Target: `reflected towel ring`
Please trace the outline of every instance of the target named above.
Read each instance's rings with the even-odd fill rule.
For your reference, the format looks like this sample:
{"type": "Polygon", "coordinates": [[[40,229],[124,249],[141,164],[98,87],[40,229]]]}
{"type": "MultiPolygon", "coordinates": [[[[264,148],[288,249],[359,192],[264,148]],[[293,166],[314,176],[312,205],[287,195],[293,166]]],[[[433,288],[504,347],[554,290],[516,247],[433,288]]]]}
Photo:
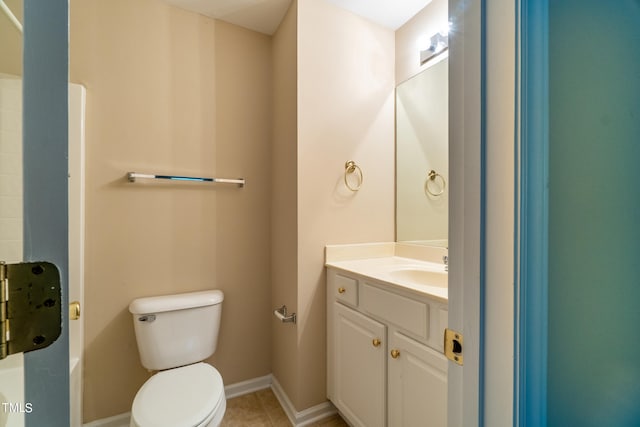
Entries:
{"type": "Polygon", "coordinates": [[[363,181],[363,173],[361,169],[354,161],[350,160],[345,163],[345,167],[344,180],[345,184],[349,190],[354,191],[358,191],[362,185],[363,181]],[[349,182],[348,175],[353,174],[357,175],[358,180],[357,182],[357,186],[352,186],[349,182]]]}
{"type": "Polygon", "coordinates": [[[440,196],[445,192],[446,182],[445,178],[434,170],[431,170],[428,174],[428,178],[425,184],[425,191],[432,196],[436,197],[440,196]],[[431,187],[428,183],[433,182],[432,186],[437,186],[435,180],[439,177],[442,183],[442,185],[437,192],[432,191],[431,187]]]}

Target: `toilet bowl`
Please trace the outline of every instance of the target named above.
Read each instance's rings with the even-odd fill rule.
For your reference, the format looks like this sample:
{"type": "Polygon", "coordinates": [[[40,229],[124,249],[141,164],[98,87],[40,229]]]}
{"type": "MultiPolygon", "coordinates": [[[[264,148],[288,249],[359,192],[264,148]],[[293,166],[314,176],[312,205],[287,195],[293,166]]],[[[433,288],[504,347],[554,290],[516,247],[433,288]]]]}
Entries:
{"type": "Polygon", "coordinates": [[[210,365],[201,362],[195,364],[160,372],[152,376],[140,389],[134,399],[130,427],[216,427],[220,425],[226,408],[226,403],[222,378],[217,370],[210,365]]]}
{"type": "Polygon", "coordinates": [[[220,322],[221,305],[224,297],[220,290],[211,290],[190,293],[140,298],[135,300],[128,306],[133,318],[136,339],[142,364],[146,369],[159,371],[145,382],[135,396],[132,406],[130,427],[219,427],[227,407],[222,377],[216,369],[203,361],[215,352],[220,322]]]}

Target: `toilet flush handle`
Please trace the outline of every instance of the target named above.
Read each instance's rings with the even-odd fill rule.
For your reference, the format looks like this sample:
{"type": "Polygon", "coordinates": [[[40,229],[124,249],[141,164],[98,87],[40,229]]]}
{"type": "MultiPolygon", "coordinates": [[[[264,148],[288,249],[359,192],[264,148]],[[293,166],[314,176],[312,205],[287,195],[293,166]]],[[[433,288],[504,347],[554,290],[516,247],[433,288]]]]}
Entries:
{"type": "Polygon", "coordinates": [[[149,314],[151,315],[144,315],[139,317],[138,320],[142,322],[151,322],[155,321],[156,317],[154,314],[149,314]]]}

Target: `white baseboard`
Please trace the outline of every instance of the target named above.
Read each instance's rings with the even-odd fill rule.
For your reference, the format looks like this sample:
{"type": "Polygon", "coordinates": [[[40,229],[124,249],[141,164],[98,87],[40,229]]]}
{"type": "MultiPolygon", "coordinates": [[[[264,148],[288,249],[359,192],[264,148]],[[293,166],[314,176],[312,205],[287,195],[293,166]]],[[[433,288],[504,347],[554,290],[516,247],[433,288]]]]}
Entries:
{"type": "Polygon", "coordinates": [[[225,387],[225,395],[226,399],[228,399],[239,396],[251,393],[260,390],[265,389],[270,387],[272,382],[272,376],[273,375],[269,374],[262,377],[259,377],[244,381],[226,386],[225,387]]]}
{"type": "Polygon", "coordinates": [[[86,424],[83,424],[83,427],[130,427],[130,412],[127,413],[121,414],[114,416],[102,419],[96,420],[86,424]]]}
{"type": "Polygon", "coordinates": [[[294,427],[305,427],[317,421],[331,416],[337,413],[337,410],[331,402],[327,401],[299,412],[297,412],[294,406],[275,377],[272,377],[271,389],[283,408],[287,416],[294,427]]]}
{"type": "MultiPolygon", "coordinates": [[[[225,395],[227,399],[251,393],[260,390],[271,387],[274,393],[294,427],[305,427],[316,421],[326,418],[333,415],[337,412],[336,408],[328,401],[304,410],[298,413],[279,383],[271,374],[265,376],[256,378],[225,386],[225,395]]],[[[130,423],[130,412],[94,421],[83,425],[83,427],[129,427],[130,423]]]]}

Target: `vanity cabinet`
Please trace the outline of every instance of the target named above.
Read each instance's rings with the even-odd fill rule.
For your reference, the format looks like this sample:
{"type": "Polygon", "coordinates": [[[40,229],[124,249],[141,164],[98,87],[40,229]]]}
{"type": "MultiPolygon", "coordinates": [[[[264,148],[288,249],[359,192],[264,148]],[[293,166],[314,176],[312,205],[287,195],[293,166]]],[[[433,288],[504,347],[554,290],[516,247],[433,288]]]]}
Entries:
{"type": "Polygon", "coordinates": [[[446,426],[447,396],[447,359],[440,353],[396,331],[391,331],[389,335],[390,358],[387,365],[388,373],[388,426],[446,426]]]}
{"type": "Polygon", "coordinates": [[[447,396],[447,360],[443,354],[443,332],[446,327],[447,311],[446,302],[430,298],[426,295],[405,291],[380,282],[328,267],[327,277],[328,397],[354,427],[379,427],[446,426],[447,396]]]}
{"type": "Polygon", "coordinates": [[[334,327],[335,347],[334,372],[335,384],[334,402],[345,416],[349,418],[355,426],[380,427],[385,426],[386,412],[386,377],[385,362],[386,356],[385,347],[381,344],[386,341],[386,329],[384,325],[345,306],[335,301],[335,317],[334,327]]]}

